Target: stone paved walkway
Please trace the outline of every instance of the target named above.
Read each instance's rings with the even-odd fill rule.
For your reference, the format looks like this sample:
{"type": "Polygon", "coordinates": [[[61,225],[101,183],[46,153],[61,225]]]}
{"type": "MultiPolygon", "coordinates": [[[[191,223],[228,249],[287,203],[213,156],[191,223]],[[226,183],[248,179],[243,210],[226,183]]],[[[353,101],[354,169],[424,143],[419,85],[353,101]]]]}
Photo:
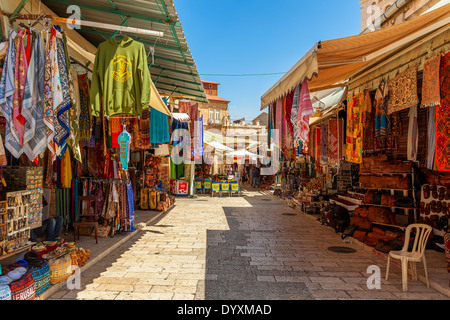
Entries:
{"type": "MultiPolygon", "coordinates": [[[[81,274],[81,290],[69,290],[64,287],[50,297],[51,300],[69,299],[166,300],[260,300],[371,299],[395,300],[410,299],[433,300],[450,298],[431,287],[427,288],[423,282],[409,280],[407,293],[401,290],[401,272],[398,266],[392,266],[389,281],[384,280],[386,261],[356,243],[344,243],[332,229],[321,225],[313,218],[291,208],[282,201],[264,191],[251,189],[245,191],[243,197],[219,197],[200,196],[196,198],[178,198],[172,211],[156,224],[146,227],[137,235],[81,274]],[[381,271],[381,288],[369,290],[367,283],[369,266],[378,266],[381,271]],[[331,246],[344,246],[356,249],[355,253],[337,253],[327,250],[331,246]]],[[[423,267],[418,265],[419,273],[423,273],[423,267]]]]}

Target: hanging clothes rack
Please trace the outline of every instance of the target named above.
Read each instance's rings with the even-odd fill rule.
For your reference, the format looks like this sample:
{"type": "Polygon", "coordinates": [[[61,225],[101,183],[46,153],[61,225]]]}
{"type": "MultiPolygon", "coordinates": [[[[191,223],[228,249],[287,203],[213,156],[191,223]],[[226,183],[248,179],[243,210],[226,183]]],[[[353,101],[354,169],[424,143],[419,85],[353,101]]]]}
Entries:
{"type": "MultiPolygon", "coordinates": [[[[103,29],[132,33],[139,34],[149,35],[159,37],[164,37],[164,32],[157,31],[131,27],[118,25],[108,24],[90,21],[72,19],[53,16],[49,15],[35,14],[19,14],[12,20],[40,20],[44,18],[51,20],[54,22],[67,24],[70,25],[93,27],[103,29]]],[[[2,11],[2,14],[6,16],[11,17],[13,13],[9,13],[2,11]]],[[[36,21],[37,24],[40,21],[36,21]]]]}

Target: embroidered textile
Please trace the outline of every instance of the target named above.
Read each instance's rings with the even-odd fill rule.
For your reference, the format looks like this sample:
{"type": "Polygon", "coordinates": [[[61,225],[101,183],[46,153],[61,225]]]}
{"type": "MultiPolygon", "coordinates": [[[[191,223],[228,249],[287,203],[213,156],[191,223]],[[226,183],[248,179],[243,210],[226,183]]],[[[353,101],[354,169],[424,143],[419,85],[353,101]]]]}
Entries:
{"type": "Polygon", "coordinates": [[[325,123],[321,125],[321,163],[323,164],[327,164],[328,162],[328,123],[325,123]]]}
{"type": "Polygon", "coordinates": [[[450,52],[442,56],[440,70],[440,79],[441,101],[440,105],[436,109],[436,163],[439,171],[450,171],[450,134],[449,136],[450,128],[450,52]]]}
{"type": "Polygon", "coordinates": [[[421,106],[426,107],[435,106],[440,104],[440,80],[439,74],[441,59],[441,54],[429,59],[424,62],[423,74],[422,93],[422,97],[421,106]]]}
{"type": "Polygon", "coordinates": [[[347,142],[346,151],[346,161],[354,163],[362,163],[362,132],[360,107],[361,101],[362,93],[355,96],[349,96],[347,99],[347,125],[346,144],[347,142]]]}
{"type": "Polygon", "coordinates": [[[328,123],[328,159],[331,164],[333,164],[337,161],[342,159],[343,155],[344,121],[341,119],[337,120],[332,118],[328,123]]]}
{"type": "Polygon", "coordinates": [[[417,82],[417,67],[413,67],[401,73],[394,78],[388,82],[389,91],[388,114],[399,111],[418,105],[417,82]]]}

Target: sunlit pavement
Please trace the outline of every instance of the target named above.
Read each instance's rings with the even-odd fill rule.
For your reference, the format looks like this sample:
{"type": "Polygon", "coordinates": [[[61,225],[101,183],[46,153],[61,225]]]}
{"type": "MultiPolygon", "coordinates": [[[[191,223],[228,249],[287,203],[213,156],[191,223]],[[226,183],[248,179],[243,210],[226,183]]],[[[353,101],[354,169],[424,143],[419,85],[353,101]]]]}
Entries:
{"type": "MultiPolygon", "coordinates": [[[[258,300],[371,299],[417,299],[421,300],[450,299],[446,295],[432,287],[428,288],[423,282],[408,280],[408,292],[402,292],[400,268],[395,265],[391,267],[389,281],[385,280],[386,261],[358,243],[346,243],[331,228],[323,226],[312,217],[291,208],[283,201],[267,192],[246,187],[242,197],[215,197],[200,195],[196,198],[177,198],[175,207],[157,223],[146,227],[138,234],[81,274],[81,288],[69,290],[65,285],[48,299],[157,300],[258,300]],[[354,253],[336,253],[327,249],[332,246],[342,246],[355,249],[354,253]],[[376,272],[367,273],[369,267],[376,272]]],[[[418,272],[423,274],[423,267],[418,263],[418,272]]]]}

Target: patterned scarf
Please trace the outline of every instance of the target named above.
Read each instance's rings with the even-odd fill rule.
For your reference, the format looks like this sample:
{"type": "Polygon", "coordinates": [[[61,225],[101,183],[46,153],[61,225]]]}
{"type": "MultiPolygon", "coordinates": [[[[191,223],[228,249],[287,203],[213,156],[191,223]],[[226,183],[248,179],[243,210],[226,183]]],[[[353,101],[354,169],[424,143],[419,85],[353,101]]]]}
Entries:
{"type": "Polygon", "coordinates": [[[330,163],[333,164],[337,161],[342,159],[343,155],[343,145],[344,127],[343,125],[344,123],[342,119],[337,120],[335,119],[331,119],[328,124],[328,158],[330,163]]]}
{"type": "Polygon", "coordinates": [[[297,124],[300,134],[300,138],[303,142],[304,149],[309,143],[309,118],[314,112],[311,100],[307,80],[305,80],[302,85],[301,88],[297,124]]]}
{"type": "Polygon", "coordinates": [[[4,63],[2,75],[0,82],[0,111],[5,118],[5,147],[15,158],[19,158],[23,152],[23,149],[19,142],[18,135],[15,129],[14,125],[12,125],[13,121],[13,104],[15,88],[14,83],[16,52],[16,45],[14,40],[16,36],[16,32],[11,29],[9,36],[9,42],[7,55],[4,63]]]}
{"type": "Polygon", "coordinates": [[[300,94],[300,85],[299,85],[295,88],[294,93],[292,105],[291,116],[290,120],[292,125],[293,125],[293,131],[295,146],[298,146],[298,143],[300,139],[300,133],[298,125],[298,114],[299,110],[300,94]]]}
{"type": "Polygon", "coordinates": [[[57,44],[58,66],[61,86],[58,91],[62,99],[58,104],[54,103],[56,107],[54,116],[55,132],[54,140],[57,146],[56,154],[60,157],[63,156],[68,145],[67,140],[70,135],[70,117],[69,119],[70,108],[72,107],[71,103],[68,74],[66,66],[63,40],[58,36],[56,40],[57,44]]]}
{"type": "Polygon", "coordinates": [[[44,122],[46,126],[47,136],[47,147],[52,159],[54,159],[56,155],[54,140],[55,129],[54,124],[54,109],[53,105],[54,101],[59,103],[60,99],[57,91],[53,90],[60,87],[59,73],[57,61],[56,48],[56,30],[51,29],[50,37],[47,44],[47,48],[45,64],[44,89],[44,122]]]}
{"type": "Polygon", "coordinates": [[[374,149],[375,124],[374,115],[372,111],[372,101],[369,90],[364,90],[362,98],[361,113],[362,117],[363,143],[363,151],[373,151],[374,149]]]}
{"type": "Polygon", "coordinates": [[[439,171],[450,171],[450,137],[449,133],[450,131],[450,52],[442,56],[440,70],[440,79],[441,103],[436,109],[436,163],[439,171]]]}
{"type": "Polygon", "coordinates": [[[17,36],[15,40],[16,44],[15,76],[14,81],[15,89],[14,93],[13,108],[13,124],[15,128],[18,135],[18,141],[22,147],[24,143],[24,135],[25,119],[22,115],[22,106],[27,75],[28,63],[26,57],[26,52],[24,44],[24,39],[27,33],[25,29],[19,29],[17,36]]]}
{"type": "Polygon", "coordinates": [[[89,141],[91,134],[91,125],[92,121],[90,111],[89,97],[90,93],[90,81],[87,74],[83,74],[78,76],[78,80],[80,101],[79,105],[80,105],[79,125],[80,135],[80,141],[86,143],[89,141]]]}
{"type": "Polygon", "coordinates": [[[424,64],[423,73],[422,96],[421,107],[427,107],[439,105],[441,101],[440,96],[440,85],[439,74],[441,59],[441,55],[439,54],[432,58],[425,61],[424,64]]]}
{"type": "Polygon", "coordinates": [[[41,37],[39,33],[37,33],[34,40],[32,53],[30,58],[30,62],[27,75],[27,83],[25,87],[22,113],[27,121],[26,120],[27,125],[24,137],[30,136],[24,139],[24,151],[30,160],[31,161],[35,160],[39,155],[44,153],[47,145],[46,134],[46,129],[44,121],[44,82],[39,80],[40,79],[44,78],[45,58],[44,49],[41,37]]]}

